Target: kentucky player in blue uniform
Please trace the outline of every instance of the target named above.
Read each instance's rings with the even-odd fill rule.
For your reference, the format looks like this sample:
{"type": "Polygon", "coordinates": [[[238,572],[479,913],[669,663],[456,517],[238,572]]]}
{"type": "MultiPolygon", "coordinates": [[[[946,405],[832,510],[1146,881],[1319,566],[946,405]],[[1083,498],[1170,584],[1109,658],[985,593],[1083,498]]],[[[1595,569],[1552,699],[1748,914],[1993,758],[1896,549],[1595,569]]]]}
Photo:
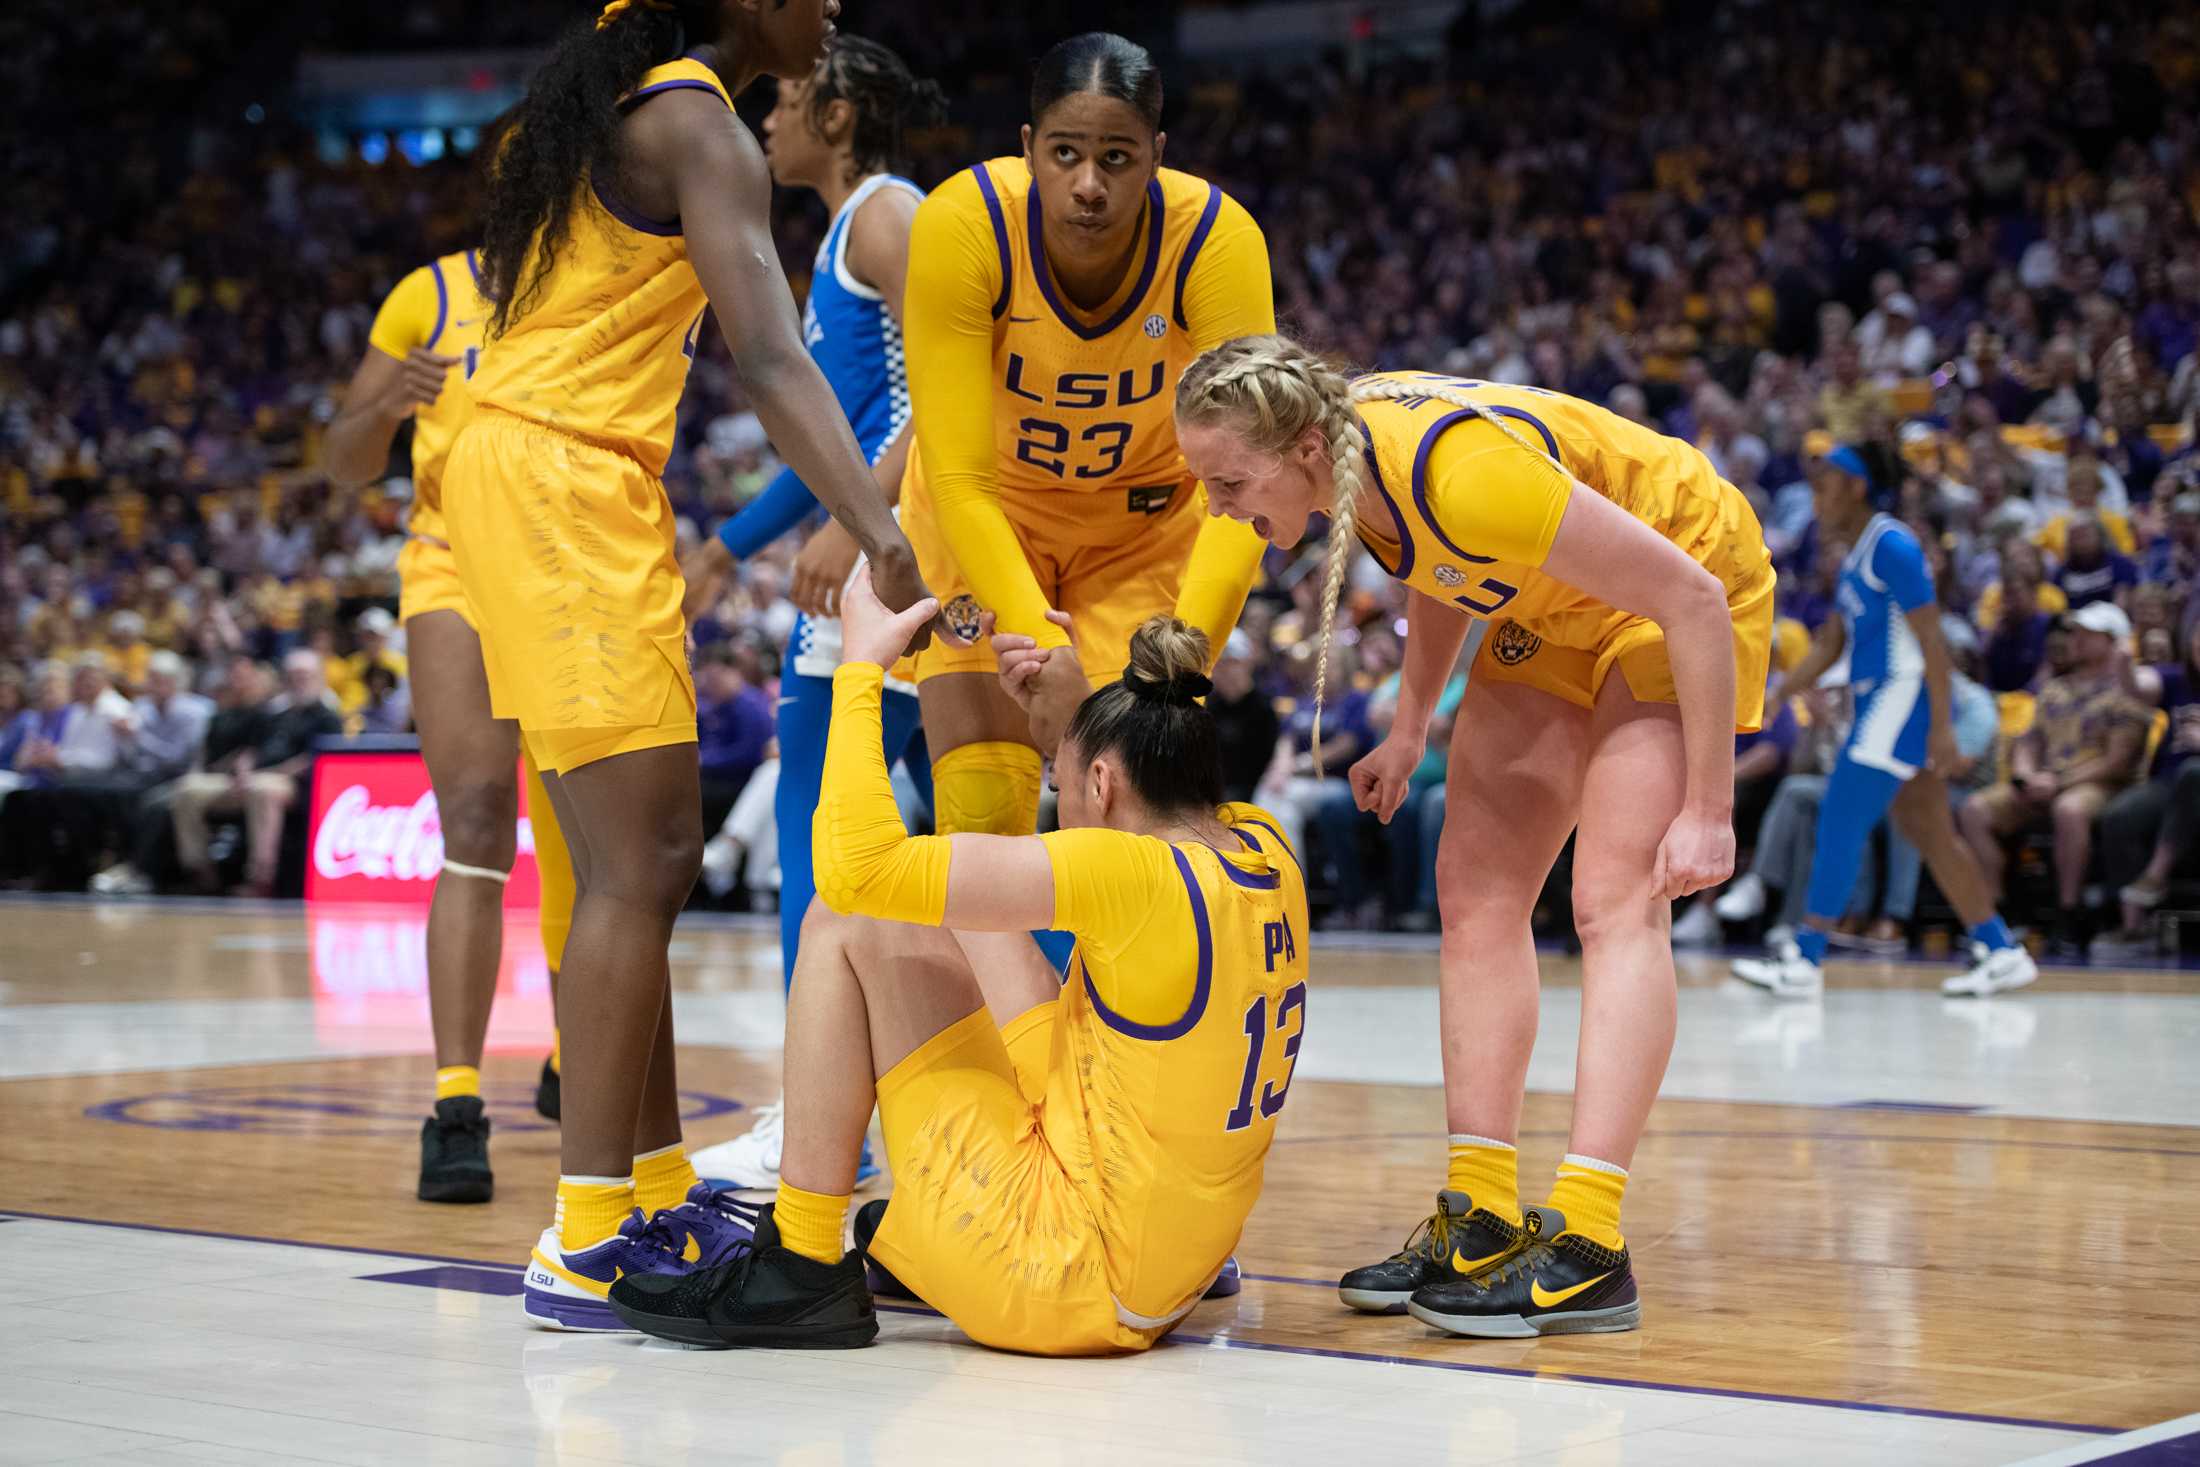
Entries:
{"type": "MultiPolygon", "coordinates": [[[[905,128],[937,119],[945,100],[935,83],[915,78],[894,51],[842,32],[809,79],[780,83],[775,106],[762,125],[775,183],[816,191],[831,214],[830,227],[817,253],[804,316],[806,343],[836,395],[889,501],[896,503],[911,446],[909,397],[900,323],[911,225],[923,191],[890,171],[905,128]]],[[[791,593],[804,612],[786,646],[777,716],[780,769],[775,812],[779,831],[783,976],[792,983],[802,922],[814,894],[809,826],[820,796],[834,673],[841,660],[840,593],[857,566],[857,546],[837,522],[825,520],[797,557],[791,593]]],[[[715,603],[730,569],[817,514],[819,502],[789,468],[688,559],[687,611],[690,623],[715,603]]],[[[780,1107],[762,1107],[749,1134],[693,1154],[699,1172],[749,1189],[776,1185],[780,1151],[780,1107]]],[[[915,689],[890,683],[882,701],[888,765],[905,756],[923,778],[915,689]]]]}
{"type": "Polygon", "coordinates": [[[1870,833],[1890,811],[1899,831],[1915,845],[1943,892],[1970,931],[1975,965],[1942,985],[1951,996],[1983,996],[2033,983],[2037,968],[1997,912],[1977,860],[1955,829],[1945,779],[1961,762],[1952,725],[1951,665],[1924,549],[1907,525],[1875,507],[1875,478],[1864,451],[1844,444],[1813,463],[1813,487],[1822,544],[1849,543],[1838,591],[1839,616],[1827,618],[1809,654],[1768,696],[1768,708],[1789,689],[1808,689],[1847,652],[1855,706],[1853,724],[1821,803],[1803,926],[1792,944],[1770,960],[1735,964],[1736,975],[1785,997],[1811,997],[1822,991],[1827,934],[1846,907],[1870,833]]]}

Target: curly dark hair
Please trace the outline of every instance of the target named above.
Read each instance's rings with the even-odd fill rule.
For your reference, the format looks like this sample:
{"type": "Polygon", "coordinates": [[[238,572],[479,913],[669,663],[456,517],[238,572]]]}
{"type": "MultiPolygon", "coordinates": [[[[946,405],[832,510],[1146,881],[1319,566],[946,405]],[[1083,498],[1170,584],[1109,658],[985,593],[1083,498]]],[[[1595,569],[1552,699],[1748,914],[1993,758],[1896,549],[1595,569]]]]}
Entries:
{"type": "Polygon", "coordinates": [[[878,42],[845,33],[836,36],[815,71],[807,101],[808,121],[821,132],[823,111],[830,102],[844,98],[852,104],[855,117],[851,146],[854,166],[859,175],[900,167],[904,161],[904,130],[931,125],[945,117],[946,94],[934,80],[917,78],[898,54],[878,42]]]}
{"type": "Polygon", "coordinates": [[[534,77],[490,166],[483,235],[478,257],[486,294],[495,303],[488,334],[497,337],[532,306],[570,235],[572,215],[582,182],[593,176],[615,186],[619,168],[619,99],[634,88],[651,67],[681,56],[689,46],[717,38],[721,25],[721,0],[661,0],[662,8],[630,6],[599,27],[594,19],[579,23],[563,37],[550,59],[534,77]]]}

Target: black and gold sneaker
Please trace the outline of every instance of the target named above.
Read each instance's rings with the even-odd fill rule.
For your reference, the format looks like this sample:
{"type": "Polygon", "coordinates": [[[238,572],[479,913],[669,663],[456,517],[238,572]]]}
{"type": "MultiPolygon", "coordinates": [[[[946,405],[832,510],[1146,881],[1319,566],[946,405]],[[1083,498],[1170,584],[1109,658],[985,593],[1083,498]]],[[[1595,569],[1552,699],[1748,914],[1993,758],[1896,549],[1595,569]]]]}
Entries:
{"type": "Polygon", "coordinates": [[[1339,1282],[1340,1299],[1353,1309],[1371,1313],[1396,1313],[1404,1310],[1415,1291],[1451,1278],[1464,1277],[1496,1265],[1516,1252],[1523,1238],[1521,1229],[1488,1210],[1474,1208],[1466,1194],[1448,1189],[1437,1194],[1437,1211],[1422,1222],[1402,1250],[1381,1262],[1350,1271],[1339,1282]]]}
{"type": "Polygon", "coordinates": [[[1528,1338],[1540,1335],[1624,1331],[1640,1326],[1639,1296],[1626,1249],[1611,1250],[1582,1235],[1568,1232],[1563,1214],[1545,1204],[1524,1209],[1524,1245],[1511,1256],[1471,1277],[1434,1283],[1413,1293],[1407,1311],[1421,1322],[1456,1335],[1497,1338],[1528,1338]]]}

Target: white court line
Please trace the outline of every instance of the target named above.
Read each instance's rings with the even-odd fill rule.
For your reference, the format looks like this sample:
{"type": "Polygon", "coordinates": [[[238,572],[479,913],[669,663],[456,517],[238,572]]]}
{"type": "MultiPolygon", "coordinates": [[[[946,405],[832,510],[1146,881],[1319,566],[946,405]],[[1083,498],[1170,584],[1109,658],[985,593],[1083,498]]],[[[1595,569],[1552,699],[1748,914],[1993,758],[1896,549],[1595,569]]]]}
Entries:
{"type": "Polygon", "coordinates": [[[2134,1449],[2189,1435],[2200,1435],[2200,1412],[2134,1431],[2081,1444],[2017,1463],[2013,1467],[2067,1467],[2109,1459],[2134,1449]]]}

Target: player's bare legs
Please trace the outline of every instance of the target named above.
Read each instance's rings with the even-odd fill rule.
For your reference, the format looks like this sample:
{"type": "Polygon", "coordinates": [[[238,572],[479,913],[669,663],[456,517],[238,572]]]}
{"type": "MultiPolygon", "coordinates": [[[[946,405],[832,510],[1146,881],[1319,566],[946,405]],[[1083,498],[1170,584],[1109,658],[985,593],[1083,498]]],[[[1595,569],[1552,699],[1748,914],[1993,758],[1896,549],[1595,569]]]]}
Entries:
{"type": "Polygon", "coordinates": [[[1582,768],[1590,741],[1590,713],[1540,690],[1516,683],[1471,682],[1459,711],[1449,757],[1445,820],[1439,841],[1437,883],[1442,930],[1440,1000],[1447,1125],[1450,1131],[1512,1143],[1517,1135],[1539,1010],[1538,970],[1530,921],[1543,885],[1582,807],[1582,768]]]}
{"type": "Polygon", "coordinates": [[[1649,890],[1657,849],[1681,806],[1685,764],[1679,710],[1671,704],[1638,702],[1616,671],[1601,689],[1594,715],[1574,866],[1575,920],[1583,948],[1583,1000],[1570,1152],[1629,1167],[1670,1056],[1675,1030],[1677,981],[1670,940],[1670,903],[1649,890]]]}
{"type": "Polygon", "coordinates": [[[546,779],[574,857],[579,897],[561,971],[558,1000],[566,1094],[562,1122],[562,1171],[569,1175],[624,1177],[631,1169],[638,1138],[661,1145],[677,1139],[677,1108],[670,1110],[670,1137],[662,1137],[671,1078],[668,950],[672,925],[699,872],[702,840],[696,744],[686,743],[616,755],[546,779]],[[652,1058],[661,1042],[667,1053],[661,1067],[652,1058]]]}
{"type": "Polygon", "coordinates": [[[436,1114],[423,1129],[423,1157],[417,1193],[424,1201],[486,1202],[494,1193],[487,1151],[489,1123],[481,1105],[479,1072],[502,951],[503,900],[516,849],[516,726],[494,718],[478,635],[458,613],[440,609],[407,619],[415,720],[437,802],[444,843],[444,866],[436,882],[427,929],[429,999],[436,1063],[436,1114]]]}
{"type": "Polygon", "coordinates": [[[1899,832],[1912,843],[1967,930],[1994,918],[1995,900],[1975,853],[1957,831],[1946,784],[1939,776],[1922,770],[1905,783],[1893,801],[1890,812],[1899,832]]]}
{"type": "MultiPolygon", "coordinates": [[[[817,902],[805,922],[788,1017],[785,1055],[787,1135],[781,1177],[790,1187],[841,1198],[853,1190],[862,1142],[876,1100],[875,1079],[941,1031],[986,1006],[980,982],[956,935],[941,929],[836,915],[817,902]]],[[[1009,933],[1034,953],[1028,939],[1009,933]]]]}
{"type": "Polygon", "coordinates": [[[446,867],[436,886],[429,916],[427,942],[431,1015],[438,1068],[480,1065],[501,953],[503,883],[480,872],[509,873],[515,854],[518,737],[515,724],[494,719],[479,639],[462,617],[452,611],[431,611],[407,619],[415,716],[442,826],[446,867]]]}

